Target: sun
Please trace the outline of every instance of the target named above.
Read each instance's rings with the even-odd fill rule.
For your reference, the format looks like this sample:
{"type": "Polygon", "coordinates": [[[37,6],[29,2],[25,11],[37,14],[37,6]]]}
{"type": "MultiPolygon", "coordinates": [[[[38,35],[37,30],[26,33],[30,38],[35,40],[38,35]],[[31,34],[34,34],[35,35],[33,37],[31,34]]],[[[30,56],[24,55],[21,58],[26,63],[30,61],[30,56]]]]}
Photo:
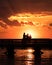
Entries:
{"type": "Polygon", "coordinates": [[[33,34],[34,34],[32,30],[26,30],[25,32],[27,36],[27,33],[30,37],[30,34],[33,38],[33,34]]]}
{"type": "Polygon", "coordinates": [[[25,30],[25,34],[27,35],[27,33],[29,37],[30,35],[32,38],[36,38],[37,36],[37,32],[33,31],[35,30],[29,29],[27,30],[25,30]]]}

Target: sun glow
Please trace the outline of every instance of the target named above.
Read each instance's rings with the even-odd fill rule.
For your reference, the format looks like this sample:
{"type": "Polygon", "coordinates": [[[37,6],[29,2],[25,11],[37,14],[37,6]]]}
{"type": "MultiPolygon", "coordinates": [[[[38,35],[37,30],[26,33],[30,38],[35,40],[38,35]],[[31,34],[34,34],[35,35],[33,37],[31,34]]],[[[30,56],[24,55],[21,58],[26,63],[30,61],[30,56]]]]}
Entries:
{"type": "Polygon", "coordinates": [[[31,35],[32,37],[34,33],[32,33],[34,32],[30,30],[26,30],[25,33],[29,35],[30,36],[31,35]]]}
{"type": "Polygon", "coordinates": [[[36,38],[38,34],[36,33],[38,32],[35,32],[31,29],[27,29],[29,30],[25,30],[25,34],[27,35],[27,33],[29,37],[30,35],[32,38],[36,38]]]}

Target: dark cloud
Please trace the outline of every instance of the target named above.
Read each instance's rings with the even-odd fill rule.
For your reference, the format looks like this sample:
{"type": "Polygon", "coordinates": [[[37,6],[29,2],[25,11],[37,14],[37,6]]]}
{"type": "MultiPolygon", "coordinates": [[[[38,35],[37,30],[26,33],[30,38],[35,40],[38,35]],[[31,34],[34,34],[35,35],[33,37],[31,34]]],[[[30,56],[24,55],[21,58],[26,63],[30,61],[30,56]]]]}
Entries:
{"type": "Polygon", "coordinates": [[[31,22],[28,22],[29,25],[35,25],[31,22]]]}
{"type": "Polygon", "coordinates": [[[40,12],[45,11],[52,12],[52,0],[22,0],[24,1],[20,0],[0,0],[0,16],[8,16],[12,14],[14,14],[18,12],[22,12],[26,11],[31,12],[40,12]]]}
{"type": "MultiPolygon", "coordinates": [[[[45,13],[48,14],[52,14],[52,0],[0,0],[0,17],[3,21],[5,23],[8,25],[12,26],[16,26],[21,25],[19,22],[15,21],[12,22],[7,19],[8,17],[17,13],[24,12],[28,12],[35,13],[33,12],[38,13],[44,12],[45,15],[45,13]]],[[[31,22],[27,22],[29,23],[24,23],[26,24],[33,25],[33,23],[31,22]]],[[[4,23],[0,23],[0,26],[2,24],[2,28],[3,26],[3,24],[4,23]]],[[[22,24],[23,24],[23,23],[22,22],[22,24]]],[[[5,26],[4,25],[4,27],[5,27],[5,26]]]]}
{"type": "Polygon", "coordinates": [[[6,16],[17,13],[18,12],[23,12],[27,11],[28,12],[33,12],[31,13],[36,12],[43,12],[41,11],[45,12],[44,11],[52,12],[52,0],[22,0],[24,1],[20,0],[0,0],[0,11],[1,15],[4,15],[6,16]],[[3,13],[4,14],[2,14],[2,13],[3,13]]]}
{"type": "Polygon", "coordinates": [[[19,23],[20,22],[16,20],[12,21],[8,20],[7,18],[3,18],[3,20],[1,20],[0,25],[2,27],[7,28],[7,24],[9,26],[20,26],[25,24],[26,25],[34,25],[33,22],[28,22],[30,21],[26,22],[23,22],[23,21],[19,23]],[[5,24],[4,25],[4,23],[5,23],[5,24]]]}
{"type": "Polygon", "coordinates": [[[48,28],[52,30],[52,23],[49,23],[48,28]]]}
{"type": "Polygon", "coordinates": [[[7,27],[7,25],[2,23],[3,22],[0,22],[0,26],[6,29],[7,27]]]}
{"type": "Polygon", "coordinates": [[[19,22],[15,20],[9,23],[11,24],[9,25],[14,26],[21,26],[21,22],[20,24],[19,22]]]}
{"type": "Polygon", "coordinates": [[[12,10],[7,0],[0,0],[0,18],[4,17],[8,17],[9,16],[12,14],[12,10]]]}
{"type": "Polygon", "coordinates": [[[11,7],[14,12],[22,12],[26,11],[31,12],[40,12],[45,11],[52,12],[52,1],[50,0],[22,0],[24,1],[20,0],[8,0],[9,3],[11,7]]]}
{"type": "Polygon", "coordinates": [[[0,22],[0,26],[4,28],[7,28],[7,24],[9,26],[21,26],[21,23],[17,22],[19,21],[13,20],[15,21],[10,21],[6,18],[2,18],[4,19],[0,22]],[[5,23],[5,24],[4,25],[4,23],[5,23]]]}
{"type": "Polygon", "coordinates": [[[13,26],[20,25],[20,24],[17,20],[11,21],[6,17],[2,17],[1,19],[3,23],[5,23],[10,26],[13,26]]]}
{"type": "Polygon", "coordinates": [[[28,22],[30,21],[26,22],[21,22],[21,25],[25,25],[23,24],[28,25],[34,25],[33,22],[28,22]]]}
{"type": "Polygon", "coordinates": [[[8,25],[11,26],[21,26],[21,24],[17,21],[16,20],[12,21],[11,21],[7,19],[2,20],[8,25]]]}
{"type": "Polygon", "coordinates": [[[52,23],[50,23],[49,26],[52,26],[52,23]]]}

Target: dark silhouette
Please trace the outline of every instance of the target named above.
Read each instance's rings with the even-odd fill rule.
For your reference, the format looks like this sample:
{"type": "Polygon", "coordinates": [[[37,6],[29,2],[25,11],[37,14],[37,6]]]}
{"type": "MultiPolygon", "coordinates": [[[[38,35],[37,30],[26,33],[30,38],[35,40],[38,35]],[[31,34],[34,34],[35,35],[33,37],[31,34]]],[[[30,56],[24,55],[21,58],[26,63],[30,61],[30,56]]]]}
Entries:
{"type": "Polygon", "coordinates": [[[41,50],[38,46],[34,49],[35,51],[34,53],[35,57],[35,65],[41,65],[41,50]]]}
{"type": "MultiPolygon", "coordinates": [[[[22,48],[22,49],[25,49],[31,47],[31,48],[34,48],[35,52],[33,53],[34,54],[35,58],[33,58],[34,61],[33,61],[35,64],[32,65],[41,65],[42,64],[41,62],[42,62],[42,60],[41,60],[41,54],[42,54],[41,49],[49,49],[52,50],[52,39],[43,39],[41,38],[41,39],[32,39],[31,36],[29,36],[28,34],[27,35],[25,33],[23,34],[23,39],[0,39],[0,48],[6,48],[7,51],[6,52],[5,54],[7,55],[6,57],[7,57],[7,65],[9,65],[10,62],[10,65],[15,65],[15,57],[14,57],[14,53],[16,53],[14,52],[14,49],[16,49],[16,48],[19,49],[20,48],[21,49],[22,48]]],[[[22,58],[22,60],[25,60],[26,59],[26,56],[25,57],[21,57],[22,58]]],[[[50,64],[49,65],[52,64],[51,62],[52,61],[52,59],[49,60],[50,61],[50,64]]],[[[6,64],[3,64],[6,65],[6,64]]],[[[17,62],[17,63],[19,63],[17,62]]],[[[23,64],[24,65],[24,63],[23,64]]],[[[3,57],[2,58],[3,58],[3,57]]],[[[2,60],[2,59],[1,59],[2,60]]],[[[31,61],[30,61],[31,62],[31,61]]],[[[44,61],[43,61],[44,62],[44,61]]],[[[26,62],[25,62],[26,63],[26,62]]],[[[31,64],[31,63],[30,63],[31,64]]],[[[43,65],[44,65],[44,64],[43,65]]]]}
{"type": "Polygon", "coordinates": [[[23,35],[23,39],[25,39],[25,32],[23,35]]]}
{"type": "Polygon", "coordinates": [[[25,35],[25,32],[23,35],[23,39],[31,39],[31,34],[29,37],[29,34],[25,35]]]}
{"type": "Polygon", "coordinates": [[[6,54],[8,58],[14,58],[14,45],[13,45],[9,43],[7,47],[7,51],[6,54]]]}
{"type": "Polygon", "coordinates": [[[52,39],[32,39],[30,35],[29,37],[28,33],[27,36],[24,32],[23,37],[23,39],[0,39],[0,47],[2,48],[6,48],[7,50],[6,54],[8,59],[9,59],[10,62],[10,58],[13,63],[12,59],[14,59],[14,52],[15,54],[14,49],[17,48],[17,49],[20,48],[21,50],[21,47],[24,49],[28,47],[30,47],[34,48],[35,52],[33,53],[35,56],[35,65],[41,65],[41,53],[42,55],[41,49],[52,49],[52,39]],[[29,43],[30,43],[30,44],[29,45],[29,43]]]}
{"type": "Polygon", "coordinates": [[[26,36],[24,32],[22,42],[22,46],[24,49],[27,45],[27,44],[31,42],[31,36],[30,36],[27,34],[26,36]]]}

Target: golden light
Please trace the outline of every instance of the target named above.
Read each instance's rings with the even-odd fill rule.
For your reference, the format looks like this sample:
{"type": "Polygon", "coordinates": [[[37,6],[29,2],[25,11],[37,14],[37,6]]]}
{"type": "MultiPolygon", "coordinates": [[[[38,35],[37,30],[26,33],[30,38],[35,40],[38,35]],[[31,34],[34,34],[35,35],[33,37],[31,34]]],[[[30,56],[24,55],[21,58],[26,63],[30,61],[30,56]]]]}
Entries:
{"type": "Polygon", "coordinates": [[[28,28],[24,31],[27,36],[27,33],[29,37],[30,36],[33,38],[37,38],[38,37],[38,33],[32,29],[30,28],[29,30],[28,28]]]}
{"type": "Polygon", "coordinates": [[[19,22],[29,22],[30,21],[34,23],[36,22],[40,22],[45,23],[51,20],[52,20],[52,15],[46,15],[40,14],[36,14],[32,13],[34,14],[30,13],[17,13],[19,14],[12,15],[9,17],[7,18],[11,21],[17,20],[19,22]]]}
{"type": "Polygon", "coordinates": [[[34,49],[30,48],[29,48],[26,50],[30,53],[33,53],[34,51],[34,49]]]}
{"type": "Polygon", "coordinates": [[[17,20],[19,22],[24,22],[33,21],[32,17],[33,19],[34,17],[35,16],[29,13],[22,13],[20,14],[21,13],[17,14],[13,16],[13,15],[7,18],[11,21],[17,20]]]}
{"type": "Polygon", "coordinates": [[[28,52],[32,52],[32,49],[29,49],[28,52]]]}
{"type": "Polygon", "coordinates": [[[17,20],[19,22],[31,22],[35,23],[35,21],[38,22],[37,18],[40,18],[40,14],[36,14],[26,13],[17,13],[19,14],[12,15],[9,17],[7,18],[11,21],[17,20]]]}
{"type": "Polygon", "coordinates": [[[33,57],[33,55],[29,53],[27,56],[29,59],[30,61],[33,57]]]}
{"type": "Polygon", "coordinates": [[[33,37],[33,33],[34,34],[32,30],[26,30],[25,32],[27,36],[28,33],[28,35],[33,37]]]}

